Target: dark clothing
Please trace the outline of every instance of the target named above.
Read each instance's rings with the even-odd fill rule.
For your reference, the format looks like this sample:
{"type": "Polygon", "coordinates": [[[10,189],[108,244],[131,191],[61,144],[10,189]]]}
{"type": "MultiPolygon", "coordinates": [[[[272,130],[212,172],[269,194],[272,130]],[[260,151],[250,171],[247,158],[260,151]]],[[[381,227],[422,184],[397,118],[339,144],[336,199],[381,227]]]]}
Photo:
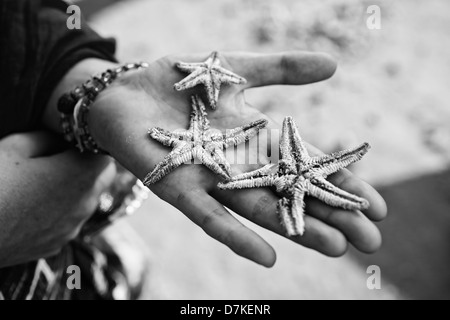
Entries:
{"type": "Polygon", "coordinates": [[[41,116],[47,102],[54,88],[66,72],[78,62],[86,58],[98,58],[115,62],[115,41],[111,39],[104,39],[94,32],[87,24],[83,22],[80,30],[71,30],[67,28],[67,20],[71,14],[66,14],[67,6],[64,2],[56,0],[0,0],[0,138],[15,132],[23,132],[39,128],[41,116]]]}
{"type": "MultiPolygon", "coordinates": [[[[10,134],[35,130],[40,128],[42,115],[51,93],[63,76],[77,63],[86,58],[97,58],[114,62],[115,40],[102,38],[83,22],[80,30],[71,30],[66,26],[70,14],[65,13],[68,5],[59,0],[0,0],[0,139],[10,134]]],[[[120,298],[132,298],[134,293],[127,289],[126,275],[121,267],[120,258],[111,247],[104,244],[100,246],[88,236],[99,227],[103,227],[113,217],[124,213],[127,208],[121,205],[128,196],[128,202],[134,199],[131,190],[137,180],[123,169],[118,174],[114,185],[107,196],[114,199],[114,207],[105,212],[98,210],[84,228],[83,235],[65,247],[58,256],[48,259],[43,259],[18,266],[0,269],[0,299],[109,299],[116,298],[113,293],[122,292],[120,298]],[[67,281],[72,273],[67,273],[67,268],[73,265],[79,266],[82,274],[82,290],[72,290],[68,288],[67,281]]]]}

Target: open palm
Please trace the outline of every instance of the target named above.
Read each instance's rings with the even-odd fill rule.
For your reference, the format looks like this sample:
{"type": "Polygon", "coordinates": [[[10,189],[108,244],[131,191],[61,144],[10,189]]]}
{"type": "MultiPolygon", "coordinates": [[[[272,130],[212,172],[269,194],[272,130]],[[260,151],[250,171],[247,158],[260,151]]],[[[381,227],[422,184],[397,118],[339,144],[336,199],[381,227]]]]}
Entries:
{"type": "MultiPolygon", "coordinates": [[[[188,128],[191,110],[190,95],[203,93],[202,86],[182,92],[175,92],[172,85],[187,76],[176,69],[175,63],[179,61],[194,62],[204,61],[208,54],[165,57],[153,63],[145,70],[126,74],[100,95],[90,113],[89,120],[91,131],[98,144],[142,180],[171,150],[148,137],[148,128],[160,127],[170,131],[188,128]]],[[[272,247],[258,235],[240,223],[225,207],[262,226],[284,236],[284,231],[279,224],[276,209],[278,198],[269,188],[226,191],[217,189],[218,177],[203,165],[182,165],[150,187],[154,193],[177,208],[212,237],[225,244],[238,254],[266,266],[273,265],[277,257],[272,247]]],[[[273,55],[260,55],[244,53],[229,53],[220,55],[222,66],[248,79],[247,85],[222,86],[217,110],[207,110],[211,126],[218,129],[231,129],[259,119],[268,119],[268,128],[280,129],[280,125],[246,103],[244,93],[246,89],[277,84],[298,85],[310,83],[326,79],[334,73],[336,65],[327,55],[293,52],[273,55]]],[[[345,252],[349,241],[362,252],[372,252],[380,246],[381,238],[378,230],[370,220],[382,220],[386,214],[386,206],[382,198],[372,187],[355,177],[346,169],[329,178],[331,182],[343,189],[368,199],[372,206],[365,212],[351,212],[330,207],[313,199],[307,199],[306,233],[302,236],[291,237],[291,240],[330,256],[340,256],[345,252]]],[[[232,165],[233,174],[255,169],[255,165],[232,165]]],[[[238,158],[244,159],[245,145],[238,147],[238,158]]],[[[264,162],[269,160],[261,153],[260,160],[264,162]]],[[[317,149],[310,147],[311,153],[319,153],[317,149]]],[[[259,151],[253,148],[250,153],[259,151]]]]}

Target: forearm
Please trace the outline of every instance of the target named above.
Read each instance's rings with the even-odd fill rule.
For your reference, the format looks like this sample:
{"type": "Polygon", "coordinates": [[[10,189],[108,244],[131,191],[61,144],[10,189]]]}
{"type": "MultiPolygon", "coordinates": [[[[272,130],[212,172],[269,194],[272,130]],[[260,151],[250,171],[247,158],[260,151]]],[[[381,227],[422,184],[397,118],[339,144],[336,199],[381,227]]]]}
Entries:
{"type": "Polygon", "coordinates": [[[98,59],[85,59],[80,62],[70,69],[55,88],[52,93],[45,109],[42,120],[46,127],[56,132],[60,133],[62,132],[59,121],[60,118],[57,106],[59,98],[65,93],[70,91],[84,82],[94,75],[103,72],[108,69],[116,67],[118,64],[107,61],[98,59]]]}

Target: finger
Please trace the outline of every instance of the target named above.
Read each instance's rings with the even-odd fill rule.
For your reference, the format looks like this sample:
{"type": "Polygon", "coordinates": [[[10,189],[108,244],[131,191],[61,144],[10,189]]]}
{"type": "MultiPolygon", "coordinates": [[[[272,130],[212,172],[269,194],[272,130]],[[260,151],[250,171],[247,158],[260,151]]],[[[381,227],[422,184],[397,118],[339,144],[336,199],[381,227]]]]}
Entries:
{"type": "Polygon", "coordinates": [[[257,234],[244,226],[236,219],[218,202],[203,190],[190,189],[180,193],[176,202],[172,204],[185,214],[191,220],[203,229],[208,235],[224,244],[237,254],[267,267],[273,266],[276,260],[276,256],[275,252],[271,246],[257,234]]]}
{"type": "Polygon", "coordinates": [[[329,177],[329,181],[340,188],[354,194],[356,194],[368,200],[370,204],[369,208],[362,212],[371,220],[376,221],[380,221],[386,218],[387,214],[387,205],[385,201],[379,193],[370,185],[362,180],[353,175],[349,170],[345,169],[329,177]]]}
{"type": "MultiPolygon", "coordinates": [[[[244,52],[226,53],[218,53],[222,66],[247,79],[247,84],[241,87],[245,88],[273,85],[298,85],[312,83],[328,79],[333,75],[337,67],[335,60],[327,54],[323,53],[302,52],[298,51],[293,51],[284,53],[268,54],[261,54],[244,52]]],[[[204,62],[209,55],[206,53],[179,56],[171,56],[169,60],[172,62],[184,61],[182,62],[204,62]]]]}
{"type": "Polygon", "coordinates": [[[246,88],[274,85],[300,85],[322,81],[331,77],[336,70],[337,66],[335,60],[328,55],[323,53],[299,52],[284,52],[286,53],[269,54],[239,53],[226,55],[226,59],[232,67],[233,71],[247,79],[246,88]]]}
{"type": "Polygon", "coordinates": [[[58,136],[48,132],[40,131],[38,132],[33,132],[14,134],[7,137],[0,141],[1,146],[6,148],[10,148],[24,157],[29,158],[33,158],[42,157],[53,154],[62,150],[67,144],[58,136]]]}
{"type": "MultiPolygon", "coordinates": [[[[344,190],[362,197],[369,201],[370,207],[362,212],[369,218],[374,221],[380,221],[387,217],[387,206],[385,201],[382,197],[372,186],[355,176],[347,169],[343,169],[331,176],[327,179],[336,186],[344,190]]],[[[318,149],[308,144],[307,147],[312,155],[322,155],[323,153],[318,149]]]]}
{"type": "MultiPolygon", "coordinates": [[[[213,195],[222,203],[240,215],[259,225],[283,236],[286,236],[286,232],[280,224],[277,212],[277,203],[279,199],[270,190],[263,188],[258,189],[245,189],[241,190],[215,191],[213,195]]],[[[305,216],[305,232],[303,236],[290,237],[291,240],[306,247],[313,249],[329,256],[341,256],[347,251],[347,241],[344,235],[338,230],[313,217],[305,216]]]]}
{"type": "Polygon", "coordinates": [[[310,198],[307,201],[306,209],[308,214],[341,231],[345,235],[349,242],[353,244],[357,250],[367,253],[373,253],[379,249],[382,241],[380,232],[378,229],[365,215],[358,211],[351,211],[333,208],[315,199],[310,198]]]}

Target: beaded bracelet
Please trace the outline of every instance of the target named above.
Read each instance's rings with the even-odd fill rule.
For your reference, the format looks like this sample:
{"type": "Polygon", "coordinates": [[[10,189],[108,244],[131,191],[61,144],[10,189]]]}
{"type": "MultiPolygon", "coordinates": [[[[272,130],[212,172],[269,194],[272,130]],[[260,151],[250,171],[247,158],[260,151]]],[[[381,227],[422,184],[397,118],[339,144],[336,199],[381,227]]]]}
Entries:
{"type": "Polygon", "coordinates": [[[65,140],[69,142],[74,143],[81,153],[88,151],[95,153],[107,153],[100,149],[91,135],[88,127],[87,118],[88,113],[91,106],[100,92],[101,92],[126,71],[147,68],[149,64],[142,62],[137,63],[132,63],[123,65],[115,69],[109,69],[103,73],[94,77],[75,89],[61,96],[58,102],[58,110],[60,113],[60,122],[64,135],[65,140]]]}

